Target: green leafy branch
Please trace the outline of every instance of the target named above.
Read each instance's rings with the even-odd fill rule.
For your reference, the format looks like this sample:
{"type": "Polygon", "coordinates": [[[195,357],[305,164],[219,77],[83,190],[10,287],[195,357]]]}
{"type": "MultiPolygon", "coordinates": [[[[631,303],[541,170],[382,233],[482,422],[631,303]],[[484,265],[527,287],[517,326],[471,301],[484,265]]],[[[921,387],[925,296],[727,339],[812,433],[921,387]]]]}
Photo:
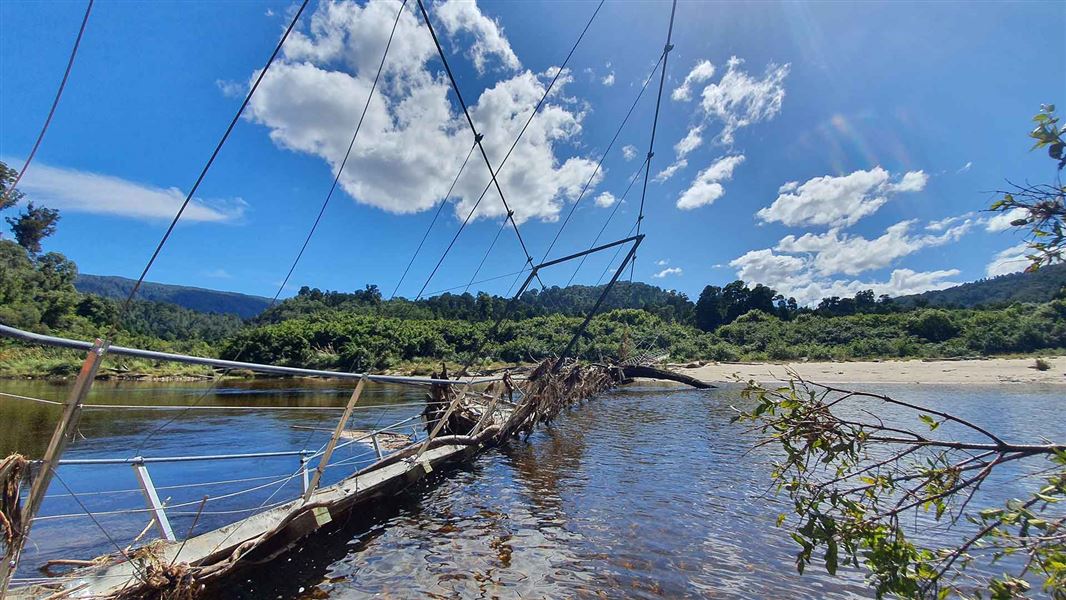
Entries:
{"type": "Polygon", "coordinates": [[[774,445],[784,452],[771,473],[777,492],[789,495],[792,515],[780,514],[778,525],[788,524],[798,546],[796,565],[801,574],[819,551],[827,571],[834,575],[842,564],[866,569],[877,597],[942,598],[953,594],[974,597],[1010,598],[1025,595],[1033,578],[1043,578],[1043,590],[1054,598],[1066,598],[1066,517],[1055,509],[1066,496],[1066,444],[1021,444],[1009,442],[983,427],[956,416],[878,394],[845,390],[806,382],[795,375],[788,385],[770,389],[749,381],[742,395],[755,403],[733,420],[750,423],[762,436],[758,446],[774,445]],[[973,513],[967,509],[983,484],[998,467],[1016,461],[1041,462],[1043,483],[1028,500],[1010,500],[1004,507],[973,513]],[[930,547],[910,538],[903,523],[921,523],[926,530],[945,529],[941,538],[962,541],[930,547]],[[976,562],[989,566],[1002,560],[1009,570],[1000,577],[981,577],[966,569],[976,562]],[[887,424],[877,413],[910,415],[887,424]],[[946,423],[963,437],[947,437],[941,427],[946,423]]]}
{"type": "Polygon", "coordinates": [[[1043,105],[1040,112],[1032,118],[1036,125],[1028,136],[1035,140],[1032,150],[1047,148],[1048,156],[1057,163],[1056,180],[1054,184],[1023,185],[1011,184],[1011,190],[997,192],[998,199],[989,207],[990,211],[1003,213],[1013,217],[1010,226],[1027,230],[1031,254],[1027,256],[1031,263],[1029,270],[1036,270],[1041,266],[1063,261],[1066,250],[1066,231],[1063,226],[1066,215],[1066,189],[1061,180],[1061,173],[1066,165],[1066,125],[1060,125],[1053,105],[1043,105]]]}

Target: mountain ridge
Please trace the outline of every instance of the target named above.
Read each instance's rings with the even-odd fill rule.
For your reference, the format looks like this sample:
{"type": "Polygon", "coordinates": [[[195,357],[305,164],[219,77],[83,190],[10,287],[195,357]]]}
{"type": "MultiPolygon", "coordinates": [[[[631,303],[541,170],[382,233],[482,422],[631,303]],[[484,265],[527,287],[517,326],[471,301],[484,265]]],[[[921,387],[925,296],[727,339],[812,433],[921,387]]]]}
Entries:
{"type": "MultiPolygon", "coordinates": [[[[1036,272],[1008,274],[961,284],[950,288],[897,297],[896,302],[906,306],[971,307],[1010,304],[1016,302],[1048,302],[1066,285],[1066,263],[1043,267],[1036,272]]],[[[150,282],[144,282],[138,294],[139,299],[174,304],[197,311],[222,314],[235,314],[244,319],[250,319],[260,315],[270,304],[270,298],[223,290],[150,282]]],[[[126,277],[79,274],[75,284],[78,291],[118,299],[126,299],[135,281],[126,277]]],[[[595,294],[599,286],[573,285],[571,291],[583,295],[595,294]]],[[[669,291],[650,284],[641,284],[661,290],[663,295],[672,295],[669,291]]],[[[615,303],[629,304],[621,298],[614,298],[615,303]]],[[[613,308],[641,308],[641,306],[619,306],[613,308]]],[[[567,288],[560,288],[551,294],[558,294],[567,288]]],[[[636,298],[629,298],[637,303],[636,298]]]]}
{"type": "MultiPolygon", "coordinates": [[[[252,318],[264,311],[271,302],[269,298],[235,292],[188,286],[150,282],[145,281],[139,288],[137,299],[174,304],[200,312],[224,314],[235,314],[243,319],[252,318]]],[[[136,280],[118,276],[79,274],[75,282],[75,287],[79,292],[123,300],[127,297],[136,280]]]]}

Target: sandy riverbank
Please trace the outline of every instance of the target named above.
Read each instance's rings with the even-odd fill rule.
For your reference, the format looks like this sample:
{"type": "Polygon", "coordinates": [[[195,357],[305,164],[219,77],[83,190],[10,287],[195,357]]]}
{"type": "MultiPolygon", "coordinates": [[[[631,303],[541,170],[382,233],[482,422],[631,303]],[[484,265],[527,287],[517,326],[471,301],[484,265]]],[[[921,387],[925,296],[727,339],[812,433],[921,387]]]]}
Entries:
{"type": "Polygon", "coordinates": [[[1046,358],[1051,367],[1048,371],[1040,371],[1034,368],[1035,360],[1031,358],[1017,359],[1000,358],[946,361],[932,361],[910,360],[870,362],[723,363],[710,363],[697,368],[676,368],[681,372],[711,383],[733,381],[734,375],[739,375],[743,380],[754,379],[761,382],[769,382],[788,378],[788,369],[792,369],[804,378],[814,382],[830,384],[884,383],[951,384],[1066,384],[1066,357],[1046,358]]]}

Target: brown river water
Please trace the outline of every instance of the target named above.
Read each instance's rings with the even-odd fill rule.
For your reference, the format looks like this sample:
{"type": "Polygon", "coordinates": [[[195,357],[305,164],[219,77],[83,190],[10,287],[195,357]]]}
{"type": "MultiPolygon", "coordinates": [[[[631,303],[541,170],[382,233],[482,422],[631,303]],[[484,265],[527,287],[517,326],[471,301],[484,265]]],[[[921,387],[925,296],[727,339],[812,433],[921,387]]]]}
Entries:
{"type": "MultiPolygon", "coordinates": [[[[736,387],[701,391],[640,384],[613,391],[573,409],[528,437],[485,452],[468,464],[436,472],[408,492],[360,511],[337,531],[316,537],[269,566],[245,572],[225,595],[236,598],[495,598],[676,598],[837,598],[872,597],[861,573],[845,571],[832,578],[815,565],[800,577],[794,568],[795,543],[774,522],[784,506],[766,490],[773,449],[752,450],[754,437],[729,421],[740,402],[736,387]]],[[[295,450],[320,447],[329,434],[294,427],[332,428],[337,412],[276,410],[254,411],[222,408],[202,411],[88,410],[67,458],[146,457],[295,450]]],[[[39,577],[38,567],[48,558],[88,558],[114,549],[66,493],[73,490],[117,543],[128,544],[146,524],[146,515],[115,512],[144,505],[129,466],[62,466],[61,483],[55,482],[36,526],[19,578],[39,577]]],[[[207,493],[195,483],[260,478],[263,488],[210,502],[195,530],[199,532],[230,522],[265,504],[295,497],[299,492],[295,457],[150,465],[152,476],[168,504],[175,532],[188,532],[199,500],[206,493],[218,497],[256,485],[244,482],[214,485],[207,493]]],[[[1021,442],[1065,437],[1063,386],[1016,386],[970,387],[882,385],[875,388],[911,401],[952,410],[1021,442]]],[[[205,395],[206,383],[97,383],[90,403],[264,407],[343,405],[350,391],[334,382],[257,381],[228,383],[205,395]]],[[[42,452],[58,412],[55,407],[0,398],[0,453],[19,451],[36,457],[42,452]]],[[[365,429],[416,414],[422,391],[388,386],[370,386],[361,404],[387,407],[358,412],[352,426],[365,429]]],[[[59,383],[0,381],[0,392],[60,400],[67,388],[59,383]]],[[[1008,470],[988,483],[988,501],[1025,494],[1029,488],[1008,470]]],[[[338,454],[349,465],[327,473],[327,484],[370,460],[367,449],[355,445],[338,454]]]]}

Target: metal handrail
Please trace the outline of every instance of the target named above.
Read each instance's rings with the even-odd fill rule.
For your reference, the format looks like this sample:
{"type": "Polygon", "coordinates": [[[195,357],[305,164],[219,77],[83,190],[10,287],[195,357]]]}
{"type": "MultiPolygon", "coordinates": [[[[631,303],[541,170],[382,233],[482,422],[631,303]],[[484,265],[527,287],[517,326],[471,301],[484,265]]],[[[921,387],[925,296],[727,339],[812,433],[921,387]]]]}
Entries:
{"type": "MultiPolygon", "coordinates": [[[[452,385],[459,383],[483,384],[502,380],[502,377],[491,377],[466,380],[439,379],[426,377],[406,376],[380,375],[310,369],[217,359],[118,346],[111,345],[107,353],[124,356],[207,366],[223,369],[243,369],[257,372],[284,375],[321,377],[351,380],[365,379],[380,383],[393,383],[423,385],[438,384],[452,385]]],[[[0,336],[42,345],[87,351],[93,347],[92,343],[30,332],[0,324],[0,336]]]]}
{"type": "Polygon", "coordinates": [[[315,450],[300,450],[296,451],[286,451],[232,454],[181,456],[148,458],[144,457],[87,459],[63,459],[59,461],[58,465],[93,465],[126,464],[134,465],[138,464],[184,462],[216,460],[237,460],[241,459],[298,456],[309,456],[315,454],[315,450]]]}

